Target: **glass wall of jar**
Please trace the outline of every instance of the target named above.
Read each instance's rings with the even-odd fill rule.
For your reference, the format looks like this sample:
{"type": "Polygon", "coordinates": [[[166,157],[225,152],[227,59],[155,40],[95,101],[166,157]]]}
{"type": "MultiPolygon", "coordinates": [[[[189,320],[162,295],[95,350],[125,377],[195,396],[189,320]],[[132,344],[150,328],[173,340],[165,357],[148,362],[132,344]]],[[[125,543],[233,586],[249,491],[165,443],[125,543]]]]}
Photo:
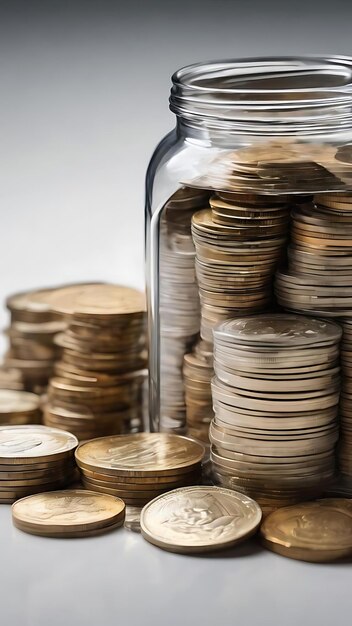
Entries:
{"type": "MultiPolygon", "coordinates": [[[[213,328],[226,320],[283,310],[311,316],[345,318],[352,316],[352,302],[346,296],[352,280],[352,179],[352,59],[345,57],[309,58],[261,58],[192,65],[180,70],[173,77],[170,107],[177,117],[176,128],[161,141],[150,162],[146,183],[146,246],[150,357],[150,413],[152,430],[176,430],[206,441],[216,399],[210,389],[213,372],[213,328]]],[[[242,381],[236,378],[250,362],[248,353],[243,361],[237,344],[235,353],[223,351],[214,364],[226,369],[224,353],[230,361],[231,389],[221,389],[227,409],[232,400],[226,395],[238,385],[250,389],[251,371],[242,381]]],[[[348,385],[344,393],[346,444],[342,445],[344,464],[348,466],[349,426],[348,385]]],[[[326,373],[333,388],[330,416],[337,411],[336,370],[326,373]]],[[[267,389],[262,381],[256,393],[262,402],[267,389]]],[[[305,358],[297,350],[294,356],[301,367],[305,358]]],[[[229,456],[236,454],[236,444],[230,443],[229,456]]],[[[299,429],[299,409],[293,411],[299,429]]],[[[288,392],[279,386],[276,393],[288,392]]],[[[295,390],[291,401],[298,401],[295,390]]],[[[257,421],[253,429],[262,430],[257,421]]],[[[244,410],[234,403],[239,414],[244,410]]],[[[276,375],[268,370],[267,377],[276,375]]]]}

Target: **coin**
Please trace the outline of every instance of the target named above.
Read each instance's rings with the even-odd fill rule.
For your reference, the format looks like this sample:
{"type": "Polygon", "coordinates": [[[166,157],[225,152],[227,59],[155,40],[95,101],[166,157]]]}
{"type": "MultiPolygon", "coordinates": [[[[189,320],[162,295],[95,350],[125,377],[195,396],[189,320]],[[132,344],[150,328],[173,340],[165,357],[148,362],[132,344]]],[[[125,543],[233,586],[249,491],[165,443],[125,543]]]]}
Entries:
{"type": "Polygon", "coordinates": [[[29,465],[51,461],[57,461],[70,458],[78,443],[77,438],[67,432],[39,425],[27,425],[23,426],[0,426],[0,466],[5,465],[29,465]]]}
{"type": "Polygon", "coordinates": [[[214,551],[232,547],[252,536],[256,531],[260,523],[262,515],[260,508],[253,500],[233,491],[217,487],[193,486],[178,489],[157,497],[143,508],[140,521],[142,535],[149,542],[168,551],[188,554],[214,551]]]}
{"type": "Polygon", "coordinates": [[[352,555],[352,513],[351,500],[339,499],[329,499],[306,503],[280,509],[270,514],[264,521],[260,529],[263,545],[267,548],[284,556],[296,559],[313,562],[321,562],[330,561],[352,555]]]}
{"type": "Polygon", "coordinates": [[[54,312],[65,315],[78,315],[119,317],[122,315],[142,315],[145,309],[145,303],[143,295],[138,291],[134,289],[115,285],[101,284],[87,284],[74,287],[62,288],[51,293],[48,299],[49,305],[54,312]]]}
{"type": "Polygon", "coordinates": [[[51,533],[70,533],[72,537],[75,532],[79,537],[81,532],[105,528],[113,524],[122,523],[124,518],[125,506],[123,501],[114,497],[84,490],[66,490],[33,495],[17,501],[12,507],[12,516],[14,525],[28,528],[33,534],[40,534],[44,531],[47,535],[51,533]]]}

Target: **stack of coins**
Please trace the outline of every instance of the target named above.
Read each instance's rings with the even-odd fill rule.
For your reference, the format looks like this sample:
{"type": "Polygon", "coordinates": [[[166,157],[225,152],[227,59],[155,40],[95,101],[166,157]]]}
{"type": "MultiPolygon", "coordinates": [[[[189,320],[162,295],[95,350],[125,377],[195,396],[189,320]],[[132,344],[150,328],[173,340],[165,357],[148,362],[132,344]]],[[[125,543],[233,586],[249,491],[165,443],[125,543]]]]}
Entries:
{"type": "Polygon", "coordinates": [[[22,497],[36,493],[62,488],[71,483],[75,476],[74,451],[79,441],[70,433],[40,425],[0,426],[0,503],[11,503],[22,497]]]}
{"type": "Polygon", "coordinates": [[[343,335],[341,345],[341,358],[340,358],[342,373],[342,381],[340,401],[339,421],[340,429],[340,436],[338,450],[338,461],[339,469],[343,479],[346,478],[350,488],[350,493],[352,490],[352,319],[345,319],[342,324],[343,328],[343,335]]]}
{"type": "Polygon", "coordinates": [[[13,425],[40,424],[42,415],[40,405],[40,397],[37,395],[29,392],[4,389],[0,389],[0,425],[13,425]]]}
{"type": "Polygon", "coordinates": [[[346,194],[325,194],[315,196],[315,204],[311,203],[300,207],[293,211],[292,217],[291,246],[289,250],[288,272],[277,272],[276,291],[278,303],[289,310],[327,317],[352,317],[352,299],[350,292],[352,285],[352,193],[346,194]]]}
{"type": "Polygon", "coordinates": [[[286,557],[311,562],[327,562],[346,557],[351,557],[352,551],[352,505],[351,500],[342,498],[329,498],[321,500],[291,506],[272,512],[264,521],[260,529],[263,545],[270,550],[286,557]]]}
{"type": "Polygon", "coordinates": [[[141,427],[143,414],[142,390],[145,378],[146,348],[144,297],[138,290],[112,285],[92,284],[78,286],[74,289],[61,289],[52,294],[50,301],[51,308],[66,317],[67,329],[55,339],[62,349],[61,361],[55,365],[56,376],[51,379],[48,388],[48,400],[44,408],[44,421],[46,425],[68,430],[82,440],[121,432],[137,421],[141,427]]]}
{"type": "Polygon", "coordinates": [[[0,365],[0,389],[11,390],[24,390],[24,383],[21,371],[15,368],[11,368],[5,365],[0,365]]]}
{"type": "Polygon", "coordinates": [[[207,164],[207,170],[205,175],[193,179],[190,184],[207,188],[220,189],[230,191],[247,193],[249,188],[252,192],[260,194],[293,192],[302,194],[324,192],[328,190],[342,190],[351,185],[352,175],[352,162],[351,145],[342,146],[338,148],[330,145],[304,142],[299,142],[291,138],[262,141],[256,145],[243,147],[229,152],[225,155],[221,152],[220,156],[207,164]]]}
{"type": "Polygon", "coordinates": [[[141,433],[133,435],[125,435],[101,438],[81,444],[76,451],[76,460],[81,472],[82,481],[85,488],[104,493],[114,495],[121,498],[128,504],[135,506],[142,506],[146,503],[162,493],[178,487],[198,483],[200,479],[202,458],[204,454],[204,447],[193,440],[173,434],[159,433],[141,433]]]}
{"type": "Polygon", "coordinates": [[[212,344],[199,340],[191,353],[185,355],[184,359],[183,374],[185,393],[186,410],[187,434],[192,437],[201,441],[206,444],[209,444],[209,425],[214,416],[212,405],[211,382],[214,373],[213,368],[213,353],[212,344]]]}
{"type": "Polygon", "coordinates": [[[271,314],[234,320],[222,323],[214,332],[214,368],[216,376],[212,386],[215,416],[210,428],[211,456],[215,478],[223,485],[245,493],[256,499],[266,510],[320,495],[334,477],[335,465],[335,447],[338,437],[337,415],[339,396],[339,343],[342,332],[338,325],[323,320],[287,314],[271,314]]]}
{"type": "Polygon", "coordinates": [[[267,310],[272,302],[272,280],[279,261],[281,260],[286,239],[289,215],[287,200],[282,197],[260,197],[255,195],[222,193],[210,199],[211,209],[196,212],[192,220],[192,230],[196,253],[196,268],[201,306],[201,335],[204,340],[212,342],[212,329],[217,323],[230,318],[239,317],[267,310]]]}
{"type": "Polygon", "coordinates": [[[197,337],[200,327],[200,305],[194,265],[195,252],[191,234],[191,219],[195,210],[208,205],[208,193],[203,190],[193,190],[189,188],[182,188],[173,195],[164,207],[160,224],[160,367],[163,373],[160,390],[160,400],[161,430],[183,432],[185,428],[186,414],[182,375],[183,357],[191,348],[197,337]]]}
{"type": "Polygon", "coordinates": [[[54,336],[63,330],[65,326],[62,316],[51,311],[47,300],[54,290],[46,289],[17,294],[8,298],[6,304],[11,314],[11,325],[5,332],[11,344],[4,360],[6,366],[20,373],[23,382],[23,386],[26,390],[41,393],[45,390],[49,378],[52,374],[54,362],[60,351],[54,343],[54,336]]]}
{"type": "Polygon", "coordinates": [[[14,526],[23,531],[31,534],[49,537],[64,538],[95,536],[122,526],[124,522],[125,512],[125,505],[122,500],[111,496],[83,490],[64,490],[32,495],[17,501],[12,507],[12,517],[14,526]]]}

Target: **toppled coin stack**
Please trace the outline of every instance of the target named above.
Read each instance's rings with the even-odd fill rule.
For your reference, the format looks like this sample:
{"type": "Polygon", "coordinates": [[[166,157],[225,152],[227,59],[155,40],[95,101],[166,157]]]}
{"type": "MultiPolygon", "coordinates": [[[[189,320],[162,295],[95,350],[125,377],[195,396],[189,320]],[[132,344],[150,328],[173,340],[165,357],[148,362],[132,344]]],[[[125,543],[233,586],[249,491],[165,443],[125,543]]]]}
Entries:
{"type": "Polygon", "coordinates": [[[208,343],[203,340],[199,340],[191,353],[186,354],[184,358],[183,375],[185,393],[187,434],[192,437],[201,441],[205,444],[209,444],[209,425],[214,416],[212,404],[211,381],[214,373],[213,368],[213,351],[212,344],[208,343]]]}
{"type": "Polygon", "coordinates": [[[40,424],[42,416],[39,396],[29,392],[6,389],[0,389],[0,425],[13,425],[40,424]]]}
{"type": "Polygon", "coordinates": [[[0,426],[0,503],[11,503],[20,498],[32,494],[62,488],[71,483],[75,476],[74,450],[78,444],[77,438],[70,433],[40,425],[11,426],[0,426]]]}
{"type": "Polygon", "coordinates": [[[315,204],[311,203],[295,209],[292,214],[291,245],[289,249],[288,272],[278,272],[276,280],[276,295],[279,304],[289,310],[327,317],[352,317],[352,298],[350,291],[352,284],[352,194],[322,194],[315,196],[315,204]]]}
{"type": "Polygon", "coordinates": [[[335,447],[338,437],[337,414],[339,395],[339,343],[342,332],[338,325],[323,320],[287,314],[270,314],[228,321],[221,324],[214,332],[214,368],[216,376],[212,384],[215,416],[210,428],[211,454],[215,478],[224,486],[233,488],[255,498],[264,509],[268,510],[306,499],[318,497],[334,477],[335,467],[335,447]]]}
{"type": "Polygon", "coordinates": [[[264,521],[260,530],[263,545],[272,551],[286,557],[311,562],[324,562],[333,561],[345,557],[351,557],[352,551],[352,500],[341,498],[327,498],[327,499],[286,507],[272,512],[264,521]]]}
{"type": "Polygon", "coordinates": [[[233,547],[254,534],[259,526],[262,515],[261,509],[256,502],[244,495],[230,490],[214,486],[190,486],[177,489],[158,497],[144,507],[141,514],[141,531],[144,538],[151,543],[168,551],[189,554],[207,552],[233,547]]]}
{"type": "Polygon", "coordinates": [[[76,452],[76,460],[81,472],[82,483],[88,489],[120,497],[128,504],[135,506],[142,506],[146,503],[162,493],[178,487],[197,483],[200,479],[201,471],[201,464],[204,453],[203,446],[190,439],[173,434],[161,433],[139,433],[132,435],[123,435],[112,437],[106,437],[83,443],[79,446],[76,452]]]}
{"type": "Polygon", "coordinates": [[[289,217],[289,207],[286,199],[281,196],[264,198],[254,195],[220,193],[210,199],[211,209],[197,212],[192,219],[192,231],[196,252],[196,272],[198,281],[201,307],[201,336],[205,341],[213,342],[212,329],[216,324],[226,319],[248,315],[267,310],[272,303],[272,283],[276,268],[282,257],[286,240],[289,217]]]}
{"type": "Polygon", "coordinates": [[[297,141],[291,138],[282,138],[273,140],[262,141],[256,145],[243,147],[225,154],[223,152],[207,165],[207,170],[206,174],[193,179],[191,184],[197,187],[201,187],[247,193],[249,189],[256,193],[284,193],[291,192],[303,194],[315,192],[324,192],[328,190],[343,190],[345,185],[350,186],[352,179],[352,153],[351,144],[338,147],[322,144],[297,141]]]}
{"type": "Polygon", "coordinates": [[[145,378],[146,348],[144,297],[139,291],[130,288],[104,284],[91,284],[57,290],[50,299],[51,308],[66,317],[67,329],[55,339],[62,349],[61,360],[55,366],[56,375],[50,381],[48,388],[48,401],[44,407],[44,424],[73,432],[81,441],[104,435],[119,433],[123,430],[142,426],[143,413],[142,390],[145,378]]]}
{"type": "Polygon", "coordinates": [[[14,525],[19,529],[28,533],[47,537],[64,538],[95,536],[122,526],[124,521],[125,513],[125,505],[122,500],[114,497],[80,489],[82,490],[65,490],[32,495],[18,500],[12,507],[12,517],[14,525]]]}
{"type": "Polygon", "coordinates": [[[200,305],[194,264],[195,252],[191,234],[191,219],[195,210],[208,204],[208,193],[203,190],[193,190],[189,188],[183,188],[175,193],[164,207],[160,223],[160,367],[163,373],[160,390],[160,399],[161,431],[183,432],[185,428],[186,414],[182,372],[184,354],[190,350],[198,335],[200,326],[200,305]]]}
{"type": "Polygon", "coordinates": [[[340,401],[339,421],[340,429],[340,435],[338,449],[338,461],[339,469],[343,479],[347,479],[350,486],[350,492],[352,487],[351,483],[352,475],[352,319],[345,319],[342,324],[343,330],[343,334],[341,346],[341,358],[340,356],[342,375],[342,383],[340,401]]]}
{"type": "Polygon", "coordinates": [[[65,324],[61,315],[52,311],[48,303],[49,296],[53,293],[53,289],[44,289],[14,295],[8,298],[6,304],[11,314],[11,323],[9,328],[5,331],[10,341],[10,346],[4,360],[5,366],[18,373],[23,382],[23,389],[40,393],[45,391],[49,378],[52,374],[54,362],[58,357],[60,350],[54,343],[55,335],[64,329],[65,324]]]}

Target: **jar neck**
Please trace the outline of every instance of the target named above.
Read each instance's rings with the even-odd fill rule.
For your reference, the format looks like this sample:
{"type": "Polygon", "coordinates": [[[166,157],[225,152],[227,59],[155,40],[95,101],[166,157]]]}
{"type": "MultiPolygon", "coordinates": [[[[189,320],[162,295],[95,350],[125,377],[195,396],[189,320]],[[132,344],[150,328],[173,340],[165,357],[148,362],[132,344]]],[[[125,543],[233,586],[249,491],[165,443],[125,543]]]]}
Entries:
{"type": "Polygon", "coordinates": [[[333,140],[352,132],[352,59],[345,57],[319,58],[310,57],[297,59],[289,58],[245,59],[240,61],[193,65],[174,74],[169,107],[178,117],[178,134],[191,139],[223,143],[227,139],[233,142],[233,135],[273,137],[294,136],[313,138],[327,135],[333,140]]]}

